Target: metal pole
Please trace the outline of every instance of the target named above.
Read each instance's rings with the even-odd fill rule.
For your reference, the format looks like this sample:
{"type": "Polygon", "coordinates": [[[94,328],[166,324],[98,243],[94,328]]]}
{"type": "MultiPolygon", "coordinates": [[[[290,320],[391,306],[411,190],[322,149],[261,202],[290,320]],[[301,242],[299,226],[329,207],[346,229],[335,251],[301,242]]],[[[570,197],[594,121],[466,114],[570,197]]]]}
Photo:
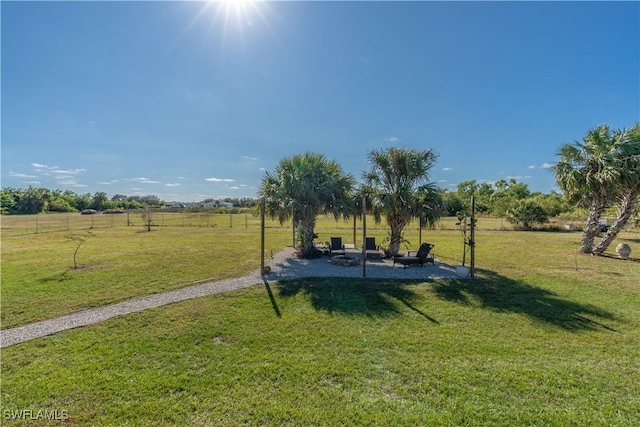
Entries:
{"type": "Polygon", "coordinates": [[[357,247],[356,240],[356,229],[357,215],[354,214],[353,231],[353,239],[354,247],[357,247]]]}
{"type": "Polygon", "coordinates": [[[470,277],[473,279],[475,276],[475,197],[472,195],[471,200],[470,235],[470,277]]]}
{"type": "Polygon", "coordinates": [[[362,211],[363,217],[362,221],[363,233],[362,252],[363,278],[366,278],[366,265],[367,261],[366,246],[366,200],[363,195],[362,202],[362,211]]]}
{"type": "Polygon", "coordinates": [[[264,274],[265,260],[264,261],[265,245],[265,202],[263,197],[261,205],[261,266],[260,270],[262,275],[264,274]]]}

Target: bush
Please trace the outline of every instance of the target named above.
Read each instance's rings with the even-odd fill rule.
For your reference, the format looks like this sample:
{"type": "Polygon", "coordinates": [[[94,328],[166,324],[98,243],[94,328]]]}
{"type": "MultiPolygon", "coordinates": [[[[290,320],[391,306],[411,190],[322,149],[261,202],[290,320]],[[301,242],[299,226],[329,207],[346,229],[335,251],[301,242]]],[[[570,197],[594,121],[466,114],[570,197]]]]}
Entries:
{"type": "Polygon", "coordinates": [[[549,221],[547,212],[538,202],[532,199],[524,199],[518,201],[507,213],[508,220],[521,230],[531,230],[534,224],[538,224],[541,225],[549,221]]]}

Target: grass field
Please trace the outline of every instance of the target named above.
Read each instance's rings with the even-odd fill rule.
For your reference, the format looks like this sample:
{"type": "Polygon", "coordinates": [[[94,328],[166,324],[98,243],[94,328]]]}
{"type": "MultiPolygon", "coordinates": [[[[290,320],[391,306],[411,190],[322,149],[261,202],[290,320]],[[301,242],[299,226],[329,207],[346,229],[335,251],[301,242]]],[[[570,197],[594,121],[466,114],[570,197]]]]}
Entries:
{"type": "MultiPolygon", "coordinates": [[[[57,411],[67,425],[367,425],[638,425],[640,421],[640,235],[628,232],[620,237],[634,248],[633,261],[576,255],[580,234],[568,233],[481,231],[477,237],[477,261],[483,280],[418,282],[324,279],[289,281],[174,304],[2,349],[2,425],[25,425],[9,419],[20,410],[57,411]]],[[[96,232],[78,252],[83,269],[69,271],[74,243],[55,233],[2,238],[2,317],[15,325],[90,305],[96,305],[181,286],[185,283],[244,274],[259,265],[259,244],[254,232],[216,229],[163,228],[149,233],[117,228],[96,232]],[[246,264],[235,262],[238,252],[245,254],[246,264]]],[[[438,258],[455,264],[462,254],[459,234],[450,230],[423,231],[423,240],[437,244],[434,250],[438,258]]],[[[267,247],[275,250],[291,243],[290,229],[272,229],[267,232],[267,247]]],[[[349,228],[331,229],[332,221],[320,224],[319,234],[350,236],[349,228]]],[[[49,425],[51,421],[29,419],[27,425],[49,425]]],[[[417,243],[417,230],[408,230],[407,239],[417,243]]],[[[372,233],[382,239],[384,229],[372,233]]]]}

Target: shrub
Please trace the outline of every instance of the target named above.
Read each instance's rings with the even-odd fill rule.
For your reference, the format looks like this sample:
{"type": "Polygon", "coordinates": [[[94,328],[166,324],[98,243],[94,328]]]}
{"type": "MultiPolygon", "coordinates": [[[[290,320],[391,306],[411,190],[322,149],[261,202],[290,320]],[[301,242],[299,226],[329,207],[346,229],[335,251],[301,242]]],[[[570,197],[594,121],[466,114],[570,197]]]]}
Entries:
{"type": "Polygon", "coordinates": [[[524,230],[531,230],[534,224],[538,224],[541,225],[548,222],[548,215],[544,208],[536,201],[532,199],[524,199],[518,201],[512,208],[508,210],[507,215],[508,220],[516,226],[516,228],[524,230]]]}

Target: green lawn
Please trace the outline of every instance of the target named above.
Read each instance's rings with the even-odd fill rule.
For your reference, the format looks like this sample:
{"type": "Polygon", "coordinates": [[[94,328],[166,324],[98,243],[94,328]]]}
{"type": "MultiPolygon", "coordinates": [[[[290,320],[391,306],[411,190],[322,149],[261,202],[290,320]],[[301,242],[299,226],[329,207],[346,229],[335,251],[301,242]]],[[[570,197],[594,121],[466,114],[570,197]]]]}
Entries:
{"type": "MultiPolygon", "coordinates": [[[[418,282],[322,279],[289,281],[178,303],[2,349],[2,425],[49,425],[45,420],[11,421],[9,416],[18,410],[58,411],[69,425],[411,425],[609,425],[632,426],[640,424],[640,270],[638,233],[627,233],[618,240],[630,242],[636,258],[627,262],[607,257],[576,256],[580,234],[483,231],[478,236],[477,261],[483,280],[418,282]]],[[[459,235],[450,230],[424,231],[423,240],[435,243],[436,257],[454,262],[460,257],[459,235]]],[[[162,270],[144,292],[158,292],[162,275],[175,286],[207,277],[188,274],[199,271],[193,262],[175,269],[158,263],[162,270]]],[[[120,262],[136,263],[136,252],[155,258],[160,240],[125,249],[120,262]]],[[[18,259],[16,241],[8,249],[3,238],[3,312],[10,310],[4,292],[8,252],[18,259]]],[[[24,292],[40,307],[27,310],[46,315],[52,311],[33,290],[24,292]]],[[[289,231],[272,231],[268,238],[273,246],[288,244],[289,231]]],[[[45,294],[73,294],[53,281],[45,294]]],[[[130,287],[142,287],[148,272],[130,280],[130,287]]],[[[24,257],[31,257],[38,240],[21,248],[24,257]]],[[[26,266],[11,272],[10,277],[29,277],[26,266]]],[[[184,251],[188,244],[176,233],[174,245],[184,251]]],[[[164,230],[135,237],[159,240],[164,230]]],[[[82,270],[90,279],[101,270],[97,267],[82,270]]],[[[57,262],[68,267],[71,255],[67,254],[57,262]]],[[[104,244],[107,259],[118,254],[104,244]]],[[[238,249],[251,244],[236,236],[238,249]]],[[[417,232],[409,231],[407,238],[417,242],[417,232]]],[[[82,263],[99,263],[97,256],[82,263]]],[[[107,276],[104,289],[113,289],[107,276]]]]}

